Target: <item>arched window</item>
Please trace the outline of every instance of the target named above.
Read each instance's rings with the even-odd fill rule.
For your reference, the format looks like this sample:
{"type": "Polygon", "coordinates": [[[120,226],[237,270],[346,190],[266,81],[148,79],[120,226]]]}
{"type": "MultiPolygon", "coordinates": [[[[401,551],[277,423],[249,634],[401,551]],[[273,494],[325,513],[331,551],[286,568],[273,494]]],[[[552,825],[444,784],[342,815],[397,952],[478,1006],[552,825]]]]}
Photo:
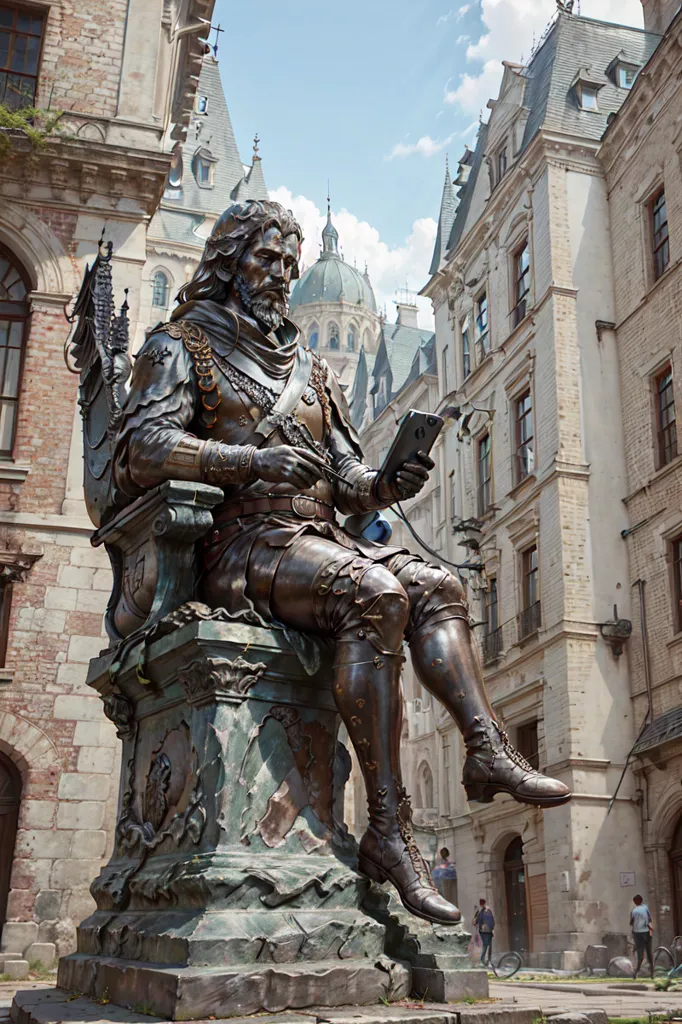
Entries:
{"type": "Polygon", "coordinates": [[[319,343],[319,328],[318,324],[314,322],[311,326],[308,333],[308,347],[312,350],[317,350],[319,343]]]}
{"type": "Polygon", "coordinates": [[[328,346],[330,350],[338,351],[340,347],[340,334],[338,325],[332,321],[329,325],[327,330],[328,346]]]}
{"type": "Polygon", "coordinates": [[[183,176],[183,150],[181,144],[177,143],[172,152],[170,170],[169,168],[168,183],[171,188],[180,188],[183,176]]]}
{"type": "Polygon", "coordinates": [[[0,457],[10,457],[13,449],[16,427],[16,417],[24,350],[26,327],[29,314],[28,293],[30,289],[28,278],[8,251],[0,248],[0,457]]]}
{"type": "Polygon", "coordinates": [[[418,770],[418,784],[423,803],[421,807],[428,808],[432,808],[435,806],[434,799],[434,786],[433,775],[429,765],[426,761],[422,761],[418,770]]]}
{"type": "Polygon", "coordinates": [[[354,352],[356,348],[356,334],[354,325],[349,325],[347,332],[346,341],[346,346],[348,351],[354,352]]]}
{"type": "Polygon", "coordinates": [[[169,296],[170,288],[168,279],[163,270],[157,270],[152,277],[152,306],[163,310],[167,309],[169,302],[169,296]]]}

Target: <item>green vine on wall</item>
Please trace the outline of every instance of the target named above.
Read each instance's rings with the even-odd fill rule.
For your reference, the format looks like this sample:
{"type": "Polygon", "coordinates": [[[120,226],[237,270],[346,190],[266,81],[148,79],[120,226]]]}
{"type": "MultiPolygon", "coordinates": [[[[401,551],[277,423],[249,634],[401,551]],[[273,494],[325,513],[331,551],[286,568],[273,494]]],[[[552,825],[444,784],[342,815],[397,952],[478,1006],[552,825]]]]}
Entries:
{"type": "Polygon", "coordinates": [[[0,103],[0,161],[4,161],[12,155],[16,148],[17,137],[24,137],[29,143],[31,155],[35,155],[46,146],[47,139],[59,134],[58,125],[63,115],[63,111],[48,112],[32,107],[14,110],[0,103]]]}

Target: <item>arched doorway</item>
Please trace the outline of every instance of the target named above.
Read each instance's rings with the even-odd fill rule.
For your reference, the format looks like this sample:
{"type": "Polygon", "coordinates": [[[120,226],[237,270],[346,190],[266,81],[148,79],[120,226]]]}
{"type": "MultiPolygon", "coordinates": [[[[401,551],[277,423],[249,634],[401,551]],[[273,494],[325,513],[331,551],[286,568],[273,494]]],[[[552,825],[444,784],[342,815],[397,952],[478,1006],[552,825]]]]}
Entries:
{"type": "Polygon", "coordinates": [[[0,931],[4,925],[10,881],[22,785],[20,775],[14,764],[0,752],[0,931]]]}
{"type": "Polygon", "coordinates": [[[682,816],[680,816],[671,842],[669,854],[670,860],[670,876],[675,928],[675,934],[682,934],[682,816]]]}
{"type": "Polygon", "coordinates": [[[523,863],[522,850],[523,845],[521,837],[517,837],[510,842],[505,851],[504,860],[505,887],[509,941],[510,948],[520,953],[528,950],[527,912],[525,867],[523,863]]]}

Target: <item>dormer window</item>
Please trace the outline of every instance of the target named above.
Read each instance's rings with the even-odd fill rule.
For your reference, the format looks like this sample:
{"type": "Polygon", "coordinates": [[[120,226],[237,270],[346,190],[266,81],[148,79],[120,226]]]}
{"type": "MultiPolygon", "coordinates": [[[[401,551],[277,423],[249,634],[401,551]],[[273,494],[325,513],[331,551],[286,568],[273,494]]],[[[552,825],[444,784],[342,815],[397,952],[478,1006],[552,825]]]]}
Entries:
{"type": "Polygon", "coordinates": [[[641,65],[631,60],[625,52],[621,50],[617,56],[613,59],[606,69],[606,74],[614,83],[619,88],[627,90],[631,89],[637,77],[641,65]]]}
{"type": "Polygon", "coordinates": [[[637,76],[638,69],[632,66],[622,64],[617,67],[617,81],[619,87],[627,90],[631,89],[637,76]]]}
{"type": "Polygon", "coordinates": [[[202,188],[212,188],[214,183],[213,178],[216,159],[206,147],[202,147],[196,151],[193,160],[193,172],[198,185],[202,188]]]}
{"type": "Polygon", "coordinates": [[[202,95],[197,94],[195,102],[195,113],[202,115],[207,115],[208,109],[209,100],[208,96],[202,95]]]}
{"type": "Polygon", "coordinates": [[[578,106],[581,110],[591,112],[599,112],[598,95],[599,91],[605,83],[596,79],[587,68],[581,67],[570,86],[574,91],[578,106]]]}
{"type": "Polygon", "coordinates": [[[589,111],[598,111],[598,91],[596,87],[588,85],[582,85],[579,91],[579,100],[581,109],[589,111]]]}

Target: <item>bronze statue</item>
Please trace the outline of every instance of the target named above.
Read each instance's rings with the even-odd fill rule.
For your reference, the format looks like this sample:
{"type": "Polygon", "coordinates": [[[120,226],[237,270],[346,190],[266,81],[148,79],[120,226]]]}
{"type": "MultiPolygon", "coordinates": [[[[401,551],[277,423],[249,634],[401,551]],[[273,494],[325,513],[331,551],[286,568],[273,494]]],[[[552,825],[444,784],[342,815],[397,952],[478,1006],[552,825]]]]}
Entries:
{"type": "MultiPolygon", "coordinates": [[[[463,783],[470,801],[490,802],[496,793],[506,793],[523,803],[550,808],[571,798],[567,786],[534,770],[510,744],[487,699],[460,582],[448,572],[407,551],[351,536],[337,521],[336,513],[359,515],[419,493],[434,463],[426,456],[404,466],[392,484],[365,465],[342,392],[324,360],[299,344],[297,327],[287,319],[289,285],[298,275],[301,229],[291,214],[277,203],[252,201],[231,206],[217,221],[193,279],[181,289],[171,322],[154,328],[137,356],[129,395],[121,416],[113,458],[114,506],[119,509],[167,479],[211,483],[224,490],[224,504],[214,514],[214,527],[204,543],[199,595],[209,605],[250,621],[282,624],[295,637],[332,639],[335,700],[359,759],[367,790],[370,821],[360,844],[359,869],[375,881],[393,881],[405,906],[414,914],[437,923],[457,923],[461,912],[438,894],[412,835],[409,799],[402,783],[399,753],[401,729],[400,674],[406,640],[421,683],[455,718],[468,748],[463,783]]],[[[132,611],[130,621],[117,622],[122,636],[136,625],[132,611]]]]}

